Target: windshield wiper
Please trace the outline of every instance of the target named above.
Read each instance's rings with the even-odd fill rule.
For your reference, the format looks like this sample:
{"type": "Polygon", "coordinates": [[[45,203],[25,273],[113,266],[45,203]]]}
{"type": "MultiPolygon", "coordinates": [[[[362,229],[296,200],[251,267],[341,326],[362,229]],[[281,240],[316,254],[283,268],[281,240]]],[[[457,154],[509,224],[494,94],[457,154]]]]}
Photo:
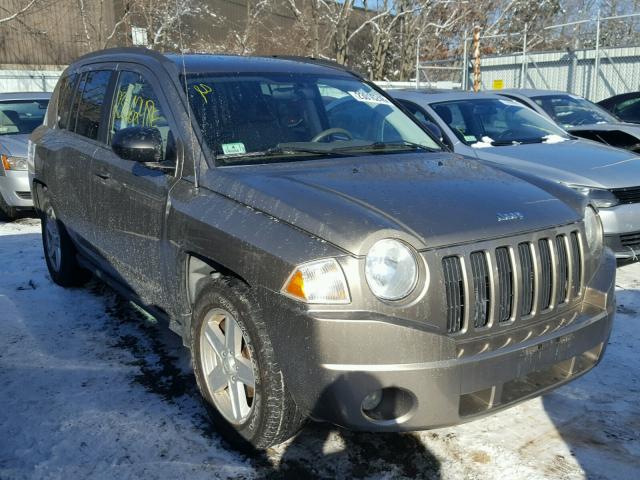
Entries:
{"type": "Polygon", "coordinates": [[[373,142],[368,144],[352,146],[337,147],[332,150],[339,151],[362,150],[366,149],[379,150],[383,150],[389,148],[397,148],[408,147],[414,150],[422,150],[432,152],[439,151],[439,150],[414,142],[404,140],[397,142],[373,142]]]}
{"type": "Polygon", "coordinates": [[[334,156],[337,152],[332,149],[325,147],[316,148],[309,146],[303,146],[282,144],[263,151],[259,151],[236,154],[219,155],[216,157],[227,162],[241,161],[247,158],[264,157],[270,157],[286,155],[294,155],[298,153],[308,153],[318,155],[323,155],[334,156]]]}

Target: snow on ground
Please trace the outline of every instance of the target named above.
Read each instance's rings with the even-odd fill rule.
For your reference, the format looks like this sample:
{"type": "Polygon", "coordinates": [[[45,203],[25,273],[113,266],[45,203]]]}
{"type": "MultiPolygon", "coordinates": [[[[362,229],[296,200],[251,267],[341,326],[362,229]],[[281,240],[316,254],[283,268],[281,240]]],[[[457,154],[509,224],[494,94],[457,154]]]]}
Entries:
{"type": "Polygon", "coordinates": [[[584,377],[552,393],[481,420],[455,427],[408,434],[367,434],[346,432],[324,425],[310,425],[294,440],[268,452],[264,458],[247,458],[228,449],[209,424],[189,369],[189,358],[179,339],[161,326],[152,323],[96,280],[83,289],[65,290],[53,284],[47,274],[41,250],[39,221],[26,218],[10,224],[0,224],[0,479],[45,478],[119,478],[446,478],[572,479],[577,478],[637,478],[640,471],[640,375],[637,358],[640,347],[640,264],[618,269],[618,314],[608,351],[601,365],[584,377]]]}

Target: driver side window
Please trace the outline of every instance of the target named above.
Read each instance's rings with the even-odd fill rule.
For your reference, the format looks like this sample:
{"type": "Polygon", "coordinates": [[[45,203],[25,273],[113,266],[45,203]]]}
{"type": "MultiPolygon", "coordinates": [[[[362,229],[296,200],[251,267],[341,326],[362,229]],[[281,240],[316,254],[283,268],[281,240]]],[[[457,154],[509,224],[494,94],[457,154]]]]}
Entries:
{"type": "Polygon", "coordinates": [[[175,148],[175,140],[159,99],[150,83],[139,73],[128,71],[121,71],[119,76],[114,95],[114,102],[109,131],[109,142],[117,132],[124,129],[134,127],[144,127],[156,129],[162,138],[162,149],[161,162],[175,162],[176,157],[175,148]]]}

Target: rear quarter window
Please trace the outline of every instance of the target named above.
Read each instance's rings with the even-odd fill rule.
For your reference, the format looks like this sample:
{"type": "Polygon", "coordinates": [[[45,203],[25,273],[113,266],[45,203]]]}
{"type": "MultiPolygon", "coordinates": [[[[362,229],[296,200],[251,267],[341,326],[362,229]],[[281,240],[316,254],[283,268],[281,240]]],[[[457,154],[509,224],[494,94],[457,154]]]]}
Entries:
{"type": "Polygon", "coordinates": [[[58,102],[56,126],[61,129],[66,129],[68,128],[72,102],[78,77],[78,73],[73,73],[66,76],[61,80],[58,95],[58,102]]]}
{"type": "Polygon", "coordinates": [[[97,141],[105,98],[112,71],[101,70],[97,70],[85,73],[80,81],[79,88],[77,114],[74,131],[78,134],[97,141]]]}

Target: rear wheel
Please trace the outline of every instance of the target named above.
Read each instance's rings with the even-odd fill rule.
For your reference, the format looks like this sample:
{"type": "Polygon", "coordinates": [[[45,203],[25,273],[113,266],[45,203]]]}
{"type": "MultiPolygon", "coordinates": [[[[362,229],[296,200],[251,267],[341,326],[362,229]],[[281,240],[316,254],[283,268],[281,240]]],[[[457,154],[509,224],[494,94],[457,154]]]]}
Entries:
{"type": "Polygon", "coordinates": [[[8,221],[12,221],[17,218],[17,209],[8,205],[0,193],[0,219],[6,220],[8,221]]]}
{"type": "Polygon", "coordinates": [[[49,273],[53,281],[57,284],[64,287],[80,286],[85,283],[90,277],[90,273],[79,266],[76,257],[76,250],[63,225],[57,217],[54,208],[43,192],[40,206],[42,226],[42,236],[45,258],[49,273]]]}
{"type": "Polygon", "coordinates": [[[280,368],[276,361],[266,326],[258,309],[250,287],[236,279],[222,278],[213,281],[202,289],[196,300],[192,323],[191,347],[194,371],[199,388],[206,402],[212,420],[222,435],[235,447],[246,450],[254,448],[261,449],[283,442],[295,434],[303,422],[303,417],[289,394],[280,368]]]}

